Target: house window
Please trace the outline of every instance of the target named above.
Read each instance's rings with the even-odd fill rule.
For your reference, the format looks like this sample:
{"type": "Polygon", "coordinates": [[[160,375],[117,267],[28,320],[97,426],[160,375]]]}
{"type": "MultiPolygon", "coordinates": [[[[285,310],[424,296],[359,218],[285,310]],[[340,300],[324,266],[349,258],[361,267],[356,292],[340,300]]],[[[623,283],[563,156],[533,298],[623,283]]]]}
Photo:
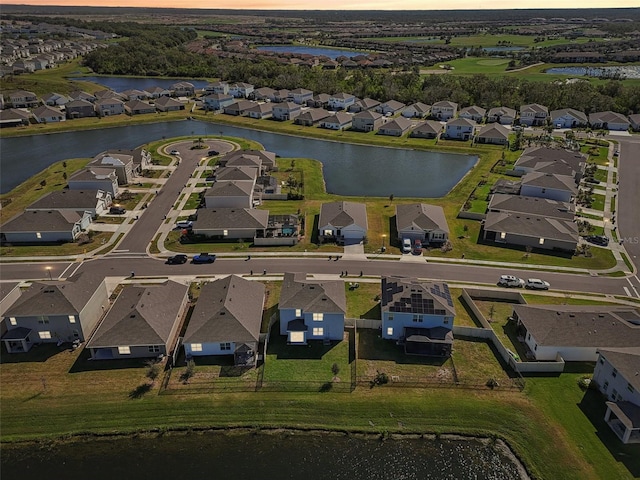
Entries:
{"type": "Polygon", "coordinates": [[[191,351],[194,352],[202,352],[203,348],[201,343],[192,343],[191,346],[191,351]]]}
{"type": "Polygon", "coordinates": [[[69,315],[68,318],[70,323],[76,323],[76,319],[74,315],[69,315]]]}
{"type": "Polygon", "coordinates": [[[617,377],[617,369],[614,368],[612,372],[612,377],[615,378],[617,377]]]}
{"type": "Polygon", "coordinates": [[[73,331],[72,329],[72,333],[74,337],[74,338],[78,338],[80,337],[79,332],[79,331],[74,329],[73,331]]]}
{"type": "Polygon", "coordinates": [[[527,340],[530,340],[531,338],[531,336],[529,332],[527,335],[527,340]]]}
{"type": "Polygon", "coordinates": [[[545,239],[543,238],[539,238],[539,245],[543,245],[545,241],[545,239]]]}
{"type": "Polygon", "coordinates": [[[606,391],[608,389],[609,383],[608,381],[605,381],[603,385],[603,391],[606,391]]]}
{"type": "Polygon", "coordinates": [[[295,316],[297,317],[301,317],[302,315],[302,310],[300,309],[296,309],[295,312],[295,316]]]}
{"type": "Polygon", "coordinates": [[[506,239],[506,232],[501,232],[500,235],[500,239],[502,240],[506,239]]]}
{"type": "Polygon", "coordinates": [[[51,332],[49,331],[42,331],[38,333],[40,334],[39,335],[40,339],[51,339],[51,332]]]}
{"type": "Polygon", "coordinates": [[[616,389],[613,389],[612,392],[611,399],[615,401],[618,394],[616,389]]]}
{"type": "Polygon", "coordinates": [[[10,317],[9,319],[10,323],[12,326],[16,326],[17,325],[17,321],[15,317],[10,317]]]}
{"type": "Polygon", "coordinates": [[[323,313],[313,313],[313,321],[323,321],[323,313]]]}
{"type": "Polygon", "coordinates": [[[445,317],[443,321],[444,324],[449,324],[449,318],[447,317],[445,317]]]}
{"type": "Polygon", "coordinates": [[[413,322],[420,323],[424,322],[421,316],[422,315],[415,314],[413,316],[413,322]]]}
{"type": "Polygon", "coordinates": [[[289,342],[292,343],[304,343],[305,341],[305,332],[289,332],[289,342]]]}
{"type": "Polygon", "coordinates": [[[326,236],[331,236],[333,235],[333,231],[329,229],[327,229],[323,231],[323,235],[326,236]]]}
{"type": "Polygon", "coordinates": [[[534,351],[537,351],[537,344],[534,344],[534,351]]]}
{"type": "Polygon", "coordinates": [[[36,232],[36,238],[41,239],[42,237],[41,233],[40,232],[36,232]]]}
{"type": "Polygon", "coordinates": [[[130,347],[128,346],[119,346],[118,349],[118,353],[121,355],[127,355],[131,354],[130,347]]]}
{"type": "Polygon", "coordinates": [[[313,330],[313,335],[316,336],[322,336],[324,335],[324,331],[323,327],[314,327],[313,330]]]}
{"type": "Polygon", "coordinates": [[[149,353],[159,353],[160,351],[160,347],[157,345],[153,345],[148,347],[149,353]]]}
{"type": "Polygon", "coordinates": [[[49,319],[48,316],[39,316],[38,319],[38,323],[41,324],[47,324],[49,323],[49,319]]]}
{"type": "Polygon", "coordinates": [[[228,342],[222,342],[224,343],[220,343],[220,350],[223,351],[230,351],[231,349],[231,344],[228,342]]]}
{"type": "Polygon", "coordinates": [[[228,236],[228,231],[229,230],[225,229],[223,231],[223,236],[228,236]]]}
{"type": "Polygon", "coordinates": [[[630,393],[634,393],[634,388],[629,382],[627,385],[627,389],[630,393]]]}
{"type": "Polygon", "coordinates": [[[393,336],[393,327],[388,327],[387,330],[387,336],[393,336]]]}
{"type": "Polygon", "coordinates": [[[599,363],[602,364],[604,364],[604,360],[603,357],[600,357],[599,359],[599,363]]]}
{"type": "Polygon", "coordinates": [[[389,322],[390,321],[393,321],[394,317],[393,314],[389,314],[387,318],[389,322]]]}
{"type": "Polygon", "coordinates": [[[546,193],[546,188],[542,188],[541,191],[541,193],[546,193]]]}

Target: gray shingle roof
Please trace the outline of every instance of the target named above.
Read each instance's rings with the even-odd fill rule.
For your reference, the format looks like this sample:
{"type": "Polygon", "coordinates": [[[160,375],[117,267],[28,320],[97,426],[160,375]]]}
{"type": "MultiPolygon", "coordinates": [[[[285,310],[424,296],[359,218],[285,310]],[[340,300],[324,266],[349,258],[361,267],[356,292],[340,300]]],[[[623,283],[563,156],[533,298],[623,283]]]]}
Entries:
{"type": "Polygon", "coordinates": [[[439,206],[420,203],[402,204],[396,206],[396,223],[398,232],[411,228],[417,229],[423,231],[429,231],[439,229],[448,233],[449,230],[443,208],[439,206]]]}
{"type": "Polygon", "coordinates": [[[262,283],[247,280],[234,275],[229,276],[203,285],[197,302],[190,319],[184,338],[183,343],[241,342],[257,342],[259,338],[262,319],[265,287],[262,283]]]}
{"type": "Polygon", "coordinates": [[[514,311],[527,330],[540,346],[568,346],[601,348],[616,347],[637,347],[640,343],[640,315],[633,307],[619,306],[539,305],[535,306],[523,305],[514,305],[514,311]],[[639,324],[632,324],[627,320],[631,320],[639,324]]]}
{"type": "Polygon", "coordinates": [[[431,134],[436,135],[442,131],[442,124],[436,121],[432,120],[428,120],[422,123],[421,123],[413,129],[413,133],[431,134]]]}
{"type": "Polygon", "coordinates": [[[202,208],[198,210],[198,217],[193,226],[193,230],[212,229],[258,229],[267,227],[269,212],[265,210],[242,208],[218,208],[210,209],[202,208]]]}
{"type": "Polygon", "coordinates": [[[640,391],[640,346],[625,348],[602,348],[598,349],[599,353],[608,360],[611,365],[633,386],[635,390],[640,391]]]}
{"type": "Polygon", "coordinates": [[[508,139],[509,133],[509,129],[508,129],[502,125],[496,123],[492,123],[486,125],[481,128],[478,134],[478,138],[486,138],[493,139],[497,138],[502,139],[508,139]]]}
{"type": "Polygon", "coordinates": [[[491,199],[489,204],[488,209],[492,211],[498,211],[537,215],[568,220],[573,220],[575,213],[575,206],[566,202],[561,202],[544,198],[502,194],[494,194],[491,199]]]}
{"type": "Polygon", "coordinates": [[[347,309],[346,304],[346,299],[344,282],[337,280],[320,280],[306,279],[306,274],[302,273],[285,273],[280,294],[279,309],[300,309],[306,312],[323,313],[346,313],[347,309]]]}
{"type": "Polygon", "coordinates": [[[97,201],[98,190],[77,190],[66,189],[52,192],[51,192],[32,203],[27,209],[52,209],[71,208],[80,210],[87,209],[92,209],[96,207],[97,201]]]}
{"type": "Polygon", "coordinates": [[[578,230],[577,226],[573,221],[528,214],[522,213],[500,212],[487,212],[483,227],[487,231],[502,232],[536,238],[541,238],[578,243],[578,230]]]}
{"type": "Polygon", "coordinates": [[[588,121],[586,113],[570,108],[563,108],[565,109],[554,110],[550,112],[550,116],[553,122],[560,117],[567,115],[570,115],[581,122],[586,123],[588,121]]]}
{"type": "Polygon", "coordinates": [[[250,196],[253,191],[254,181],[240,180],[223,180],[217,181],[205,192],[205,197],[209,197],[216,196],[220,197],[225,196],[250,196]]]}
{"type": "Polygon", "coordinates": [[[6,223],[2,225],[2,231],[7,232],[70,232],[76,222],[80,221],[81,217],[77,212],[61,212],[57,210],[46,211],[44,210],[35,210],[31,211],[26,211],[14,217],[6,223]]]}
{"type": "Polygon", "coordinates": [[[521,182],[523,186],[527,185],[553,189],[569,191],[575,194],[578,189],[573,177],[566,175],[557,175],[541,172],[530,172],[523,175],[521,182]]]}
{"type": "Polygon", "coordinates": [[[153,345],[166,344],[170,339],[171,332],[183,312],[181,308],[188,292],[188,287],[173,281],[167,281],[161,284],[147,285],[128,285],[123,288],[87,346],[92,347],[113,347],[123,345],[153,345]]]}
{"type": "Polygon", "coordinates": [[[319,219],[319,226],[323,227],[327,225],[331,225],[337,228],[343,228],[352,225],[356,225],[367,231],[368,225],[366,209],[366,205],[362,203],[344,201],[340,202],[333,202],[322,204],[319,219]]]}

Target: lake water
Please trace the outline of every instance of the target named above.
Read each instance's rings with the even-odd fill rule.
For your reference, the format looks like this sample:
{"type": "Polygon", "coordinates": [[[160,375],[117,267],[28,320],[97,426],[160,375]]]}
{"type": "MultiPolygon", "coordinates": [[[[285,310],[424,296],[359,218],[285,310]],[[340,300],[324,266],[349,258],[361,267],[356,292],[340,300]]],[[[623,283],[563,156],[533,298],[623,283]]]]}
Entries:
{"type": "Polygon", "coordinates": [[[318,140],[246,129],[220,124],[186,120],[81,131],[0,139],[0,172],[0,193],[5,193],[36,173],[56,162],[64,159],[92,157],[108,149],[130,149],[159,139],[187,135],[199,136],[220,135],[247,138],[261,143],[266,150],[274,152],[282,157],[318,159],[322,163],[327,192],[342,195],[386,197],[392,194],[397,197],[441,197],[449,192],[477,161],[476,156],[368,146],[318,140]]]}
{"type": "Polygon", "coordinates": [[[340,56],[345,56],[350,58],[359,55],[367,54],[364,52],[343,50],[339,49],[324,48],[318,47],[299,46],[289,45],[281,46],[283,45],[263,45],[258,47],[255,49],[262,51],[269,51],[281,53],[306,54],[316,56],[325,56],[334,59],[340,56]]]}
{"type": "Polygon", "coordinates": [[[555,67],[547,69],[544,73],[553,74],[557,74],[581,76],[600,77],[609,77],[613,75],[619,75],[625,78],[640,78],[640,65],[626,65],[624,66],[583,67],[574,66],[566,67],[555,67]]]}
{"type": "Polygon", "coordinates": [[[121,479],[257,478],[271,480],[293,479],[318,480],[387,480],[391,479],[414,480],[517,480],[522,478],[515,463],[498,449],[475,440],[431,440],[421,439],[384,441],[340,436],[315,436],[301,433],[291,434],[244,434],[226,435],[213,433],[193,434],[169,434],[155,438],[92,439],[55,445],[3,446],[1,458],[2,480],[52,478],[68,480],[106,480],[121,479]]]}
{"type": "Polygon", "coordinates": [[[133,89],[144,90],[156,86],[163,88],[169,88],[177,82],[184,81],[192,83],[196,89],[203,89],[209,82],[205,80],[183,79],[172,79],[148,77],[140,78],[110,76],[88,76],[84,77],[78,77],[70,78],[70,80],[90,82],[98,84],[117,92],[122,92],[129,89],[133,89]]]}
{"type": "Polygon", "coordinates": [[[483,50],[489,52],[502,52],[519,51],[524,50],[524,47],[514,46],[499,46],[497,47],[484,47],[483,50]]]}

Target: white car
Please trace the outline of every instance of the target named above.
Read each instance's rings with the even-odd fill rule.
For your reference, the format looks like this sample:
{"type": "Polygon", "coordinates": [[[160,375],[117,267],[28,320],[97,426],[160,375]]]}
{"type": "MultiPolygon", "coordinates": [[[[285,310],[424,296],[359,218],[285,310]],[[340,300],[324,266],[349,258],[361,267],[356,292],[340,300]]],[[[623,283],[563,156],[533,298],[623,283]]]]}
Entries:
{"type": "Polygon", "coordinates": [[[525,281],[522,279],[512,275],[501,275],[499,281],[497,282],[498,286],[518,288],[521,288],[525,286],[525,281]]]}
{"type": "Polygon", "coordinates": [[[548,290],[550,288],[550,284],[547,282],[543,280],[535,278],[529,278],[525,284],[525,288],[530,289],[544,290],[548,290]]]}
{"type": "Polygon", "coordinates": [[[191,229],[193,225],[193,223],[192,221],[184,220],[183,221],[179,221],[176,223],[176,227],[180,229],[191,229]]]}
{"type": "Polygon", "coordinates": [[[179,151],[177,150],[171,150],[170,154],[173,155],[179,155],[179,151]]]}
{"type": "Polygon", "coordinates": [[[412,246],[411,239],[407,238],[403,238],[402,243],[402,252],[405,253],[411,253],[412,249],[412,246]]]}

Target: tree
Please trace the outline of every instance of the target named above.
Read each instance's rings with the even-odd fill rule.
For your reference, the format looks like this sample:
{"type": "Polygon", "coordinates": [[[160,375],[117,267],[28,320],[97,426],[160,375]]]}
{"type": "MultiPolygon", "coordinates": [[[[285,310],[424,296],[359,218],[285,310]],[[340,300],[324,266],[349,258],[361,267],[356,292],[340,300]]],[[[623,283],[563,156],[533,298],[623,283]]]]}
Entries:
{"type": "Polygon", "coordinates": [[[390,203],[393,203],[394,198],[394,194],[390,194],[389,199],[390,203]]]}
{"type": "Polygon", "coordinates": [[[155,381],[159,375],[161,370],[159,364],[153,360],[149,360],[146,364],[146,377],[150,379],[152,382],[156,382],[155,381]]]}
{"type": "Polygon", "coordinates": [[[47,183],[46,179],[44,179],[40,182],[40,186],[42,187],[45,187],[47,183]]]}
{"type": "Polygon", "coordinates": [[[340,370],[340,368],[338,364],[337,363],[333,363],[331,370],[335,378],[337,376],[340,370]]]}

